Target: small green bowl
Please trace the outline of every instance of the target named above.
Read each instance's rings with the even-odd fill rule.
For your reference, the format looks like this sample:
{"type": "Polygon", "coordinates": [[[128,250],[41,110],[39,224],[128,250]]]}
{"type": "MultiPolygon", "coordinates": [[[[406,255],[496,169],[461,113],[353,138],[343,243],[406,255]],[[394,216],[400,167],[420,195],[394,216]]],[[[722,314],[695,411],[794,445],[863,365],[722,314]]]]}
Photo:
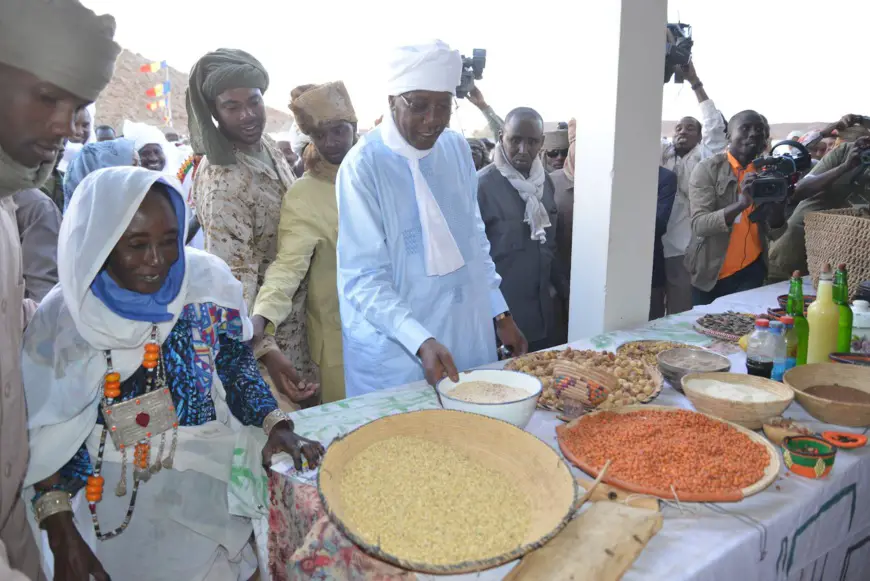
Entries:
{"type": "Polygon", "coordinates": [[[835,447],[821,438],[814,436],[801,435],[785,437],[782,443],[783,457],[785,464],[789,470],[801,476],[814,479],[824,478],[829,474],[833,466],[837,451],[835,447]]]}

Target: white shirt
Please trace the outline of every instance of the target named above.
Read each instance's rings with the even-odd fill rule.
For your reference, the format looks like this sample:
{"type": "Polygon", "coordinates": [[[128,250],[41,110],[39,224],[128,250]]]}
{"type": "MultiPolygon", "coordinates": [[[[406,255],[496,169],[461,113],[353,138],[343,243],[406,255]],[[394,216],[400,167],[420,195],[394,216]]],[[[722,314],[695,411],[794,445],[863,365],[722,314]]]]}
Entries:
{"type": "Polygon", "coordinates": [[[662,239],[665,259],[684,255],[692,237],[689,210],[688,188],[691,174],[699,162],[712,156],[725,151],[727,144],[724,120],[711,99],[700,102],[702,117],[702,140],[688,153],[681,157],[677,156],[673,143],[663,141],[662,146],[661,166],[676,173],[678,181],[678,189],[666,231],[662,239]]]}

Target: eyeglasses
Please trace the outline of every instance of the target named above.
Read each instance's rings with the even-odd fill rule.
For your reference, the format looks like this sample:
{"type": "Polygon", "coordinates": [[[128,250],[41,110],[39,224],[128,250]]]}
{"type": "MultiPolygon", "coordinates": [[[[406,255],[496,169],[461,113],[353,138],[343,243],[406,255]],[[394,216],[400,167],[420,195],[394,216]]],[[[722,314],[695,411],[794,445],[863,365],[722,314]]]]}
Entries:
{"type": "Polygon", "coordinates": [[[451,114],[457,110],[458,105],[452,98],[449,103],[442,102],[432,102],[422,99],[409,99],[404,95],[399,95],[412,114],[419,115],[425,114],[432,108],[434,108],[434,113],[439,116],[451,114]]]}
{"type": "Polygon", "coordinates": [[[567,157],[569,150],[567,149],[559,149],[555,150],[548,150],[546,153],[547,156],[551,158],[555,158],[560,156],[567,157]]]}

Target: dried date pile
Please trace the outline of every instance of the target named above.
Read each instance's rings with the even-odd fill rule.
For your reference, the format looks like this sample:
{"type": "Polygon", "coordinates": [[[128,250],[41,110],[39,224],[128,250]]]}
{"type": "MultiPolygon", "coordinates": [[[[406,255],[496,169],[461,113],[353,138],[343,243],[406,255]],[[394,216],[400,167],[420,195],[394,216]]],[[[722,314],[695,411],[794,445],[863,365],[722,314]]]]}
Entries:
{"type": "Polygon", "coordinates": [[[543,390],[538,402],[539,407],[553,410],[562,409],[558,393],[554,387],[554,367],[557,361],[568,361],[615,375],[619,382],[620,388],[617,392],[609,394],[607,400],[598,407],[605,409],[648,402],[656,396],[661,386],[661,377],[641,359],[613,353],[588,350],[575,350],[568,348],[561,351],[547,351],[533,353],[513,360],[504,368],[533,375],[542,381],[543,390]]]}

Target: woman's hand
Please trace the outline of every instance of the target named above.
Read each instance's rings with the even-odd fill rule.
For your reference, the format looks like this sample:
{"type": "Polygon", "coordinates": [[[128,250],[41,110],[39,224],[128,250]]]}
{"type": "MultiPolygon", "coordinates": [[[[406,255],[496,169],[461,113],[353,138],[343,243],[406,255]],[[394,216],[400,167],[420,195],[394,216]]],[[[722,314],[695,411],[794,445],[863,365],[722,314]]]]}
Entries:
{"type": "Polygon", "coordinates": [[[275,425],[271,431],[262,452],[262,463],[267,472],[271,465],[271,459],[273,455],[282,452],[286,452],[293,458],[294,466],[298,472],[303,470],[302,457],[306,458],[309,468],[314,468],[318,466],[325,451],[324,447],[318,442],[307,439],[295,434],[292,423],[288,421],[282,421],[275,425]]]}
{"type": "Polygon", "coordinates": [[[319,391],[319,383],[306,383],[299,376],[293,364],[280,351],[276,350],[267,353],[261,358],[277,390],[295,403],[300,403],[314,396],[319,391]]]}
{"type": "Polygon", "coordinates": [[[76,529],[71,512],[62,512],[46,518],[43,522],[43,527],[48,533],[49,543],[54,559],[54,581],[79,581],[93,577],[96,581],[111,581],[109,576],[93,552],[76,529]]]}

